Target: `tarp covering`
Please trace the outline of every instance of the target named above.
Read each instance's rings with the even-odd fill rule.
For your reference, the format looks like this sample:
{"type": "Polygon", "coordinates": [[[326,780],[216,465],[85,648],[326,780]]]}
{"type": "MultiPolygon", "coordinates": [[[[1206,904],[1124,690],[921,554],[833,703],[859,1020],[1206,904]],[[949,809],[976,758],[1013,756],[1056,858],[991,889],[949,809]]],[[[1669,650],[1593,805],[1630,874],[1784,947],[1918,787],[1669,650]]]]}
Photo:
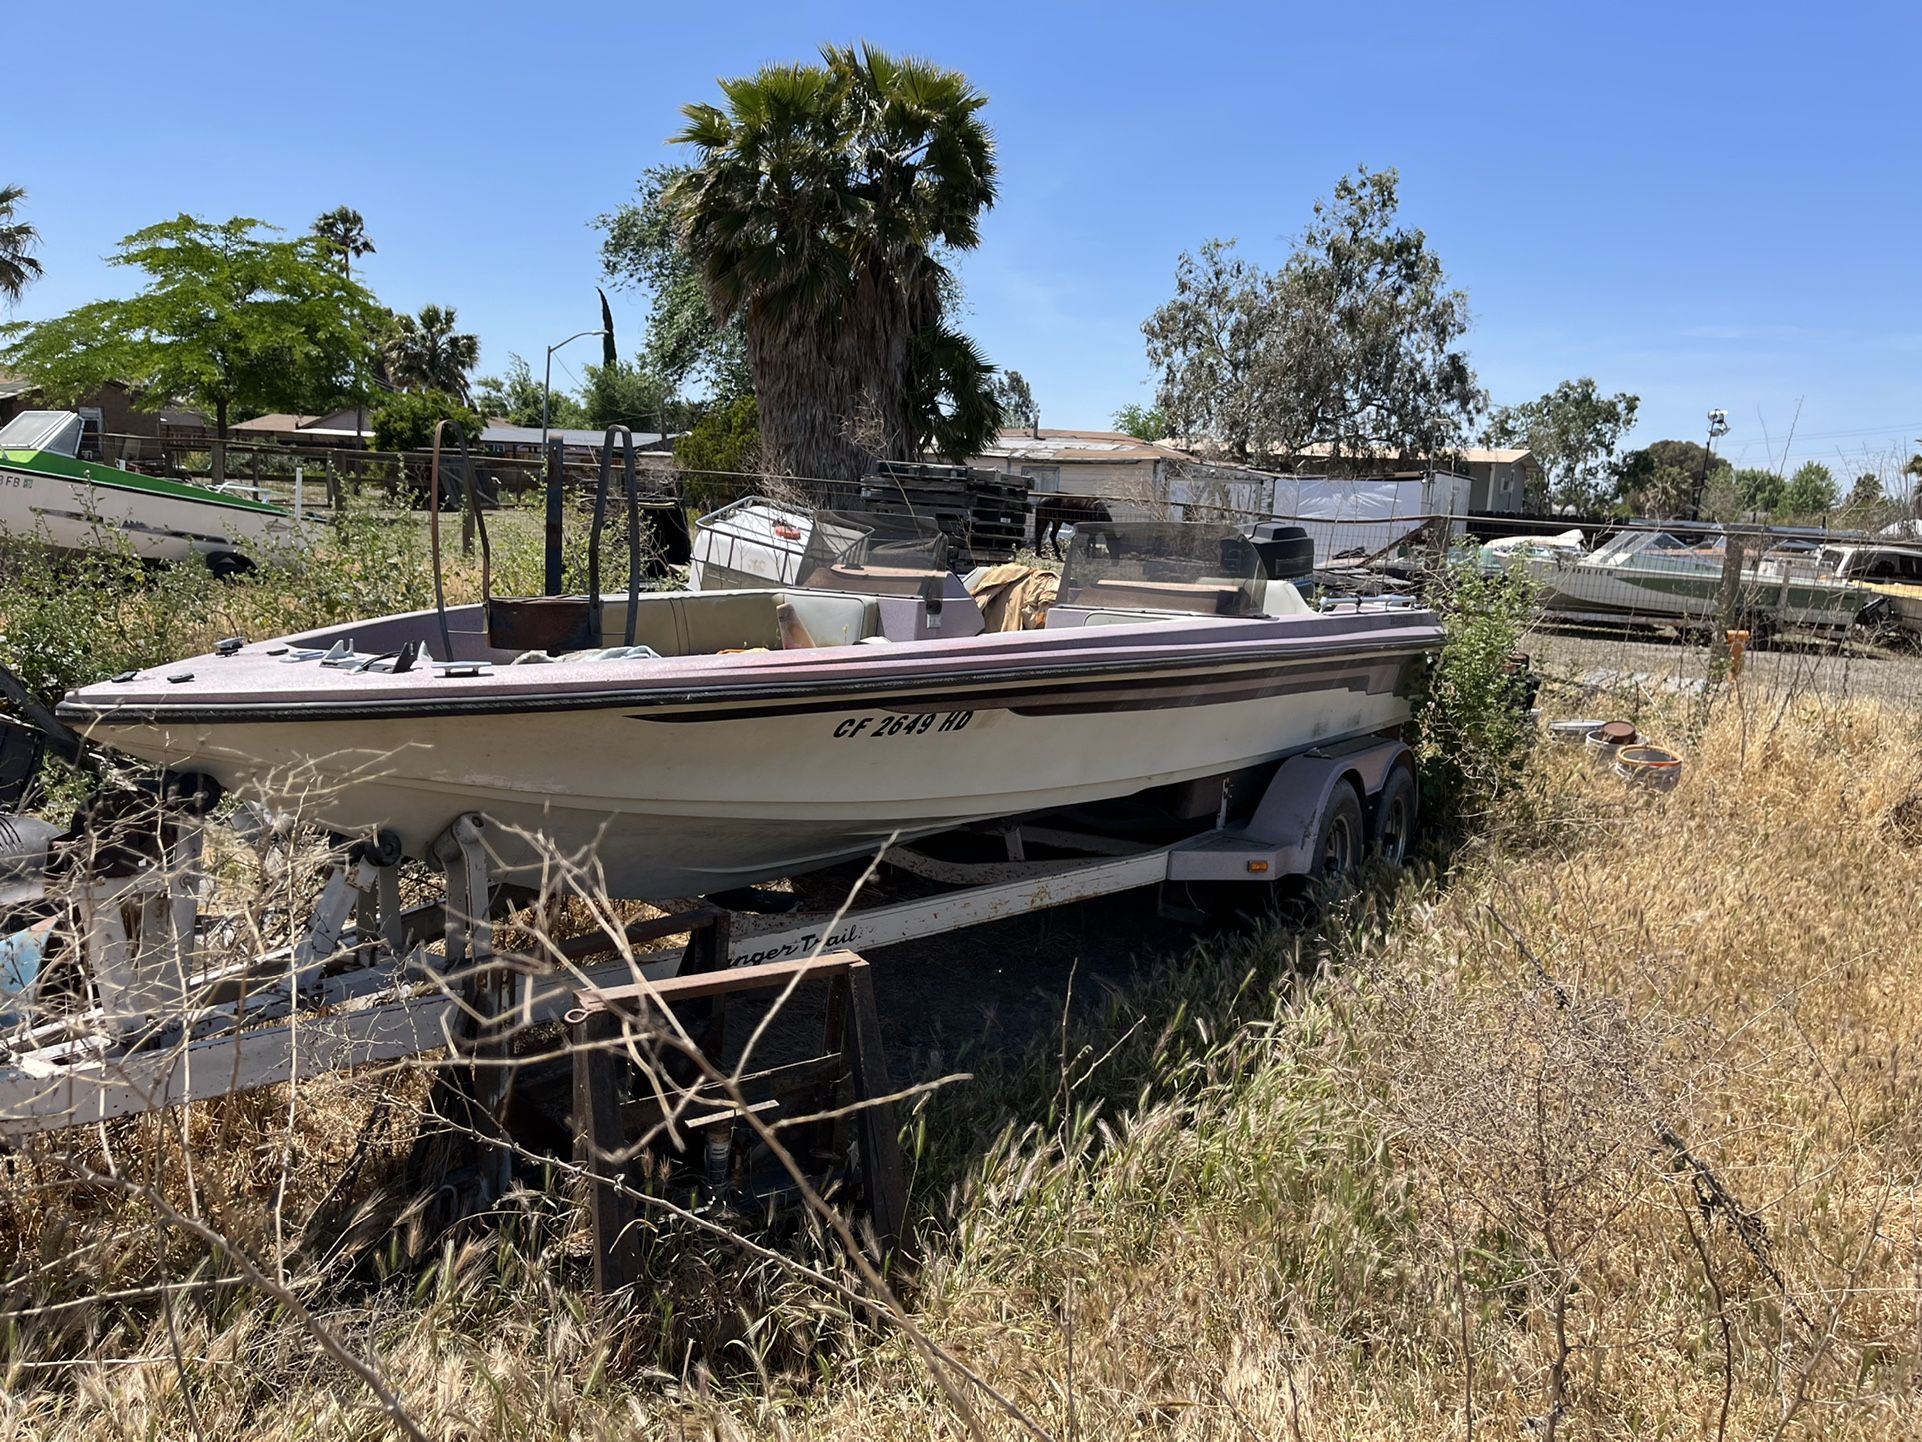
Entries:
{"type": "Polygon", "coordinates": [[[1012,563],[1005,563],[973,571],[966,579],[969,591],[981,609],[987,633],[1039,628],[1042,624],[1047,610],[1055,601],[1060,577],[1056,573],[1012,563]]]}
{"type": "MultiPolygon", "coordinates": [[[[1371,556],[1389,550],[1438,517],[1465,518],[1470,507],[1470,480],[1440,471],[1430,476],[1354,480],[1324,477],[1275,477],[1271,512],[1278,518],[1292,520],[1306,528],[1315,545],[1317,566],[1343,555],[1371,556]]],[[[1451,532],[1465,529],[1463,519],[1450,522],[1451,532]]]]}

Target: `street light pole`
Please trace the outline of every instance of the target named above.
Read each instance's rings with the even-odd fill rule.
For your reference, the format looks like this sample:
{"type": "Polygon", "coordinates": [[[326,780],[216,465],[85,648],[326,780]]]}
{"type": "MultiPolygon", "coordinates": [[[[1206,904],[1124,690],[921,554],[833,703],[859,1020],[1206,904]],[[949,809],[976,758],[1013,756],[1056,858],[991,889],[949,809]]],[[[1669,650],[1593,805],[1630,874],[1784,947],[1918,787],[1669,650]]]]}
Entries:
{"type": "Polygon", "coordinates": [[[1713,409],[1708,414],[1708,437],[1703,463],[1690,510],[1690,519],[1701,520],[1700,511],[1705,492],[1706,483],[1712,463],[1713,444],[1715,440],[1727,434],[1729,430],[1726,411],[1721,409],[1713,409]]]}
{"type": "Polygon", "coordinates": [[[546,348],[546,360],[544,372],[541,436],[541,447],[544,455],[548,438],[552,359],[555,352],[575,340],[588,336],[604,336],[611,333],[603,327],[578,332],[546,348]]]}

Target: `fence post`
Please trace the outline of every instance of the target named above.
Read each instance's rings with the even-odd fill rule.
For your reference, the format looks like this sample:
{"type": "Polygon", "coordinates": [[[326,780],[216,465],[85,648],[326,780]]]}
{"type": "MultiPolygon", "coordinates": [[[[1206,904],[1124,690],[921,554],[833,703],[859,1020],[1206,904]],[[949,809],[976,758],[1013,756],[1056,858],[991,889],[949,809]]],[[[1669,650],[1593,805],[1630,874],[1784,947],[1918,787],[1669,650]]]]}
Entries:
{"type": "Polygon", "coordinates": [[[293,505],[294,517],[297,523],[304,519],[304,484],[303,465],[297,461],[294,470],[293,495],[293,505]]]}
{"type": "Polygon", "coordinates": [[[1741,617],[1741,586],[1747,537],[1734,531],[1725,531],[1725,554],[1721,578],[1717,619],[1711,640],[1710,679],[1719,681],[1727,674],[1729,655],[1728,632],[1738,628],[1741,617]]]}
{"type": "Polygon", "coordinates": [[[563,578],[563,499],[562,492],[564,447],[562,442],[557,439],[550,442],[547,456],[544,591],[545,595],[556,596],[562,594],[563,578]]]}

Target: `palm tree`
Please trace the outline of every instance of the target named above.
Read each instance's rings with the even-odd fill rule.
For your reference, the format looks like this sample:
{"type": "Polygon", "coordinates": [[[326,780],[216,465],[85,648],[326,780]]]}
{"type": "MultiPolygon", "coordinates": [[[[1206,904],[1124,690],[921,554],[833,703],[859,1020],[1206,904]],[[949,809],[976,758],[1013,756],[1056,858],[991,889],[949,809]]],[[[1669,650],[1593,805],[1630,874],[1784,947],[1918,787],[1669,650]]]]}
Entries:
{"type": "Polygon", "coordinates": [[[312,232],[339,252],[344,276],[351,280],[352,260],[375,252],[376,248],[367,234],[364,219],[358,211],[343,205],[321,215],[313,221],[312,232]]]}
{"type": "Polygon", "coordinates": [[[384,346],[386,362],[393,381],[402,388],[445,391],[458,397],[466,405],[469,401],[468,373],[478,364],[479,344],[476,335],[458,332],[456,308],[431,304],[423,307],[418,316],[396,315],[394,327],[384,346]]]}
{"type": "Polygon", "coordinates": [[[21,186],[0,186],[0,296],[10,305],[18,302],[27,287],[42,274],[42,265],[29,254],[39,240],[38,232],[31,224],[15,220],[15,207],[27,194],[21,186]]]}
{"type": "MultiPolygon", "coordinates": [[[[897,60],[865,44],[859,48],[823,47],[823,64],[770,66],[749,78],[724,81],[725,108],[700,103],[683,109],[689,123],[677,140],[697,147],[701,162],[671,183],[667,196],[718,317],[743,317],[758,401],[762,442],[770,462],[802,476],[857,479],[873,453],[900,460],[914,456],[930,428],[924,397],[945,385],[936,362],[957,360],[952,348],[920,342],[940,329],[948,275],[935,253],[978,245],[980,213],[995,200],[995,146],[979,113],[986,100],[962,75],[919,60],[897,60]],[[854,435],[857,416],[873,434],[854,435]]],[[[980,415],[972,395],[949,414],[980,415]]],[[[946,374],[975,374],[964,364],[946,374]]]]}
{"type": "MultiPolygon", "coordinates": [[[[375,252],[376,248],[366,232],[364,219],[358,211],[343,204],[317,217],[312,226],[312,232],[339,252],[342,264],[343,278],[352,281],[352,260],[375,252]]],[[[356,431],[364,434],[366,427],[364,391],[360,378],[356,375],[356,431]]]]}

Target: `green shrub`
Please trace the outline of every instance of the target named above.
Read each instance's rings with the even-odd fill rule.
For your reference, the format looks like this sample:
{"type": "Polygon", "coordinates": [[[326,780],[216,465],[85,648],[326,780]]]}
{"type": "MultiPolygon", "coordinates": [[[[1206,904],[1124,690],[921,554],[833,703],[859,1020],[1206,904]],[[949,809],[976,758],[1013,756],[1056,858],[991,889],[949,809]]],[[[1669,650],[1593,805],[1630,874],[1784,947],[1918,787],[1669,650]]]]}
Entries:
{"type": "Polygon", "coordinates": [[[1444,840],[1460,834],[1489,813],[1493,802],[1510,787],[1534,733],[1526,714],[1525,682],[1514,661],[1536,609],[1533,588],[1519,572],[1487,573],[1467,564],[1450,567],[1431,599],[1444,620],[1446,639],[1415,708],[1423,809],[1429,831],[1444,840]]]}
{"type": "Polygon", "coordinates": [[[703,512],[744,491],[745,474],[757,470],[761,464],[757,401],[746,395],[709,412],[675,443],[675,456],[688,502],[703,512]]]}
{"type": "Polygon", "coordinates": [[[458,422],[465,430],[470,447],[477,445],[485,419],[450,393],[436,391],[402,392],[387,397],[371,414],[376,449],[387,451],[420,450],[430,446],[435,425],[443,419],[458,422]]]}

